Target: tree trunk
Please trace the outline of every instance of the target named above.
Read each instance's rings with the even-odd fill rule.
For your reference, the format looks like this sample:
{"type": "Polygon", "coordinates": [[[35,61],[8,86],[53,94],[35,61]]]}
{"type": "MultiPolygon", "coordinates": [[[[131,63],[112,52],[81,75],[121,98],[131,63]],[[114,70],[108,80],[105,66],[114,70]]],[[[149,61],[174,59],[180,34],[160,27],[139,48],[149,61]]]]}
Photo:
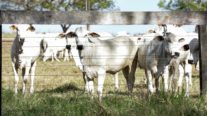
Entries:
{"type": "Polygon", "coordinates": [[[71,24],[61,24],[62,29],[64,33],[67,32],[68,29],[70,28],[71,24]]]}

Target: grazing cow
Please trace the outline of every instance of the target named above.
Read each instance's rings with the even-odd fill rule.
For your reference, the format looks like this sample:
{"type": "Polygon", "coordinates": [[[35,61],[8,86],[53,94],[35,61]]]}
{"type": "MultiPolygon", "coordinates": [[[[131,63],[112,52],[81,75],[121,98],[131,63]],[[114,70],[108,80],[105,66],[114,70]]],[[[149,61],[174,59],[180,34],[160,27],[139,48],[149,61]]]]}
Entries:
{"type": "MultiPolygon", "coordinates": [[[[151,93],[154,93],[156,88],[156,92],[158,90],[159,82],[158,77],[162,75],[166,69],[168,67],[165,67],[169,64],[170,60],[178,57],[180,53],[177,47],[179,45],[177,39],[175,35],[171,33],[166,33],[166,35],[164,37],[157,33],[149,33],[151,34],[143,35],[145,41],[144,42],[142,46],[138,50],[138,65],[140,68],[145,70],[145,74],[147,78],[148,91],[151,93]],[[155,80],[155,90],[154,88],[152,78],[153,80],[153,76],[155,80]],[[151,37],[149,36],[147,35],[151,35],[151,37]]],[[[168,79],[165,75],[164,78],[164,86],[166,92],[168,88],[168,79]]]]}
{"type": "Polygon", "coordinates": [[[18,92],[18,84],[19,80],[18,73],[18,69],[20,69],[22,70],[23,82],[23,87],[22,92],[25,93],[26,91],[26,85],[28,77],[31,76],[31,82],[30,93],[33,93],[34,91],[34,86],[33,88],[35,72],[36,65],[36,61],[39,56],[41,52],[40,47],[41,38],[36,38],[34,35],[36,34],[32,31],[35,31],[35,29],[32,25],[28,26],[28,24],[26,29],[25,26],[17,25],[19,26],[12,25],[11,28],[12,29],[16,31],[16,36],[13,42],[11,49],[11,55],[12,67],[14,72],[15,84],[15,94],[19,93],[18,92]]]}
{"type": "Polygon", "coordinates": [[[98,92],[99,100],[101,100],[102,96],[103,85],[104,83],[106,73],[109,73],[114,74],[122,70],[125,77],[126,78],[129,91],[132,92],[133,84],[131,83],[134,83],[136,67],[137,63],[136,59],[134,59],[137,52],[138,45],[133,40],[128,37],[116,37],[112,39],[104,40],[99,39],[98,37],[99,35],[95,33],[90,33],[88,34],[84,37],[78,37],[75,33],[71,32],[67,34],[67,44],[68,42],[67,48],[71,49],[72,55],[74,51],[78,55],[82,65],[83,65],[83,70],[86,74],[87,77],[86,80],[88,82],[90,94],[94,92],[93,83],[94,77],[98,77],[98,92]]]}

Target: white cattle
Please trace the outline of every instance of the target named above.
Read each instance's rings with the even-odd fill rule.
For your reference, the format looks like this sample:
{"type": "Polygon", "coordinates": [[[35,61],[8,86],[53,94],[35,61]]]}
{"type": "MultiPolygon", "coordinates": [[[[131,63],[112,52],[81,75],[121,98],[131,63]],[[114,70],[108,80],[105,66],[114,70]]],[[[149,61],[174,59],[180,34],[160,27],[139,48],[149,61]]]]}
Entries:
{"type": "MultiPolygon", "coordinates": [[[[189,55],[190,57],[189,42],[191,40],[192,34],[186,32],[181,26],[170,25],[166,25],[164,26],[159,26],[159,28],[154,30],[156,31],[154,32],[159,32],[161,35],[161,33],[165,34],[166,32],[170,32],[175,34],[176,35],[179,42],[179,46],[178,47],[180,51],[180,55],[177,60],[172,60],[169,66],[170,73],[169,76],[170,76],[169,87],[173,89],[171,90],[178,91],[182,86],[182,81],[184,76],[185,76],[186,82],[186,90],[185,95],[188,96],[189,94],[189,86],[192,86],[192,66],[189,64],[188,59],[189,55]],[[173,83],[173,86],[171,86],[172,84],[170,83],[173,83]],[[177,73],[178,75],[178,80],[177,77],[177,73]]],[[[166,76],[168,76],[168,70],[166,70],[163,75],[166,76]]],[[[195,36],[194,34],[193,36],[195,36]]]]}
{"type": "Polygon", "coordinates": [[[196,33],[189,33],[188,38],[189,36],[190,43],[189,41],[190,52],[189,63],[194,64],[195,64],[196,70],[199,70],[199,47],[198,34],[196,33]]]}
{"type": "Polygon", "coordinates": [[[98,92],[99,100],[101,100],[102,96],[103,85],[104,83],[106,73],[109,73],[114,74],[122,70],[125,77],[126,78],[129,91],[132,92],[135,75],[136,67],[137,63],[136,59],[134,59],[137,52],[138,45],[132,40],[128,37],[116,37],[112,39],[104,40],[100,40],[98,35],[94,33],[87,34],[87,36],[80,38],[82,37],[77,37],[76,33],[71,32],[67,34],[68,36],[67,40],[68,42],[68,46],[70,46],[72,54],[78,54],[78,57],[81,62],[83,66],[83,70],[86,74],[87,77],[86,80],[88,83],[90,93],[94,93],[94,88],[93,83],[94,77],[98,77],[98,92]]]}
{"type": "MultiPolygon", "coordinates": [[[[75,31],[78,36],[79,37],[83,37],[89,33],[91,32],[89,31],[84,27],[77,27],[75,31]]],[[[98,32],[96,33],[100,36],[99,39],[103,40],[107,40],[113,38],[113,35],[111,33],[105,32],[98,32]]],[[[115,86],[115,90],[118,90],[119,86],[118,81],[118,73],[114,73],[116,74],[113,74],[115,86]]],[[[78,56],[74,54],[71,56],[75,55],[74,59],[76,64],[76,66],[77,66],[82,70],[80,71],[85,72],[81,69],[82,65],[76,56],[78,56]]],[[[88,84],[85,80],[87,79],[84,78],[85,84],[85,88],[88,92],[89,91],[88,88],[88,84]]],[[[85,75],[83,72],[83,76],[85,75]]]]}
{"type": "Polygon", "coordinates": [[[125,31],[121,31],[119,32],[118,32],[116,36],[131,36],[125,31]]]}
{"type": "Polygon", "coordinates": [[[57,57],[58,52],[63,52],[64,54],[64,61],[66,61],[69,56],[68,50],[66,49],[65,48],[66,44],[65,39],[61,39],[61,36],[60,38],[59,33],[46,33],[48,34],[43,34],[43,46],[44,44],[43,48],[44,50],[43,59],[44,63],[47,59],[52,58],[52,63],[54,60],[54,59],[59,62],[60,62],[58,58],[57,57]]]}
{"type": "Polygon", "coordinates": [[[185,86],[186,84],[186,90],[185,95],[188,96],[189,94],[189,86],[192,86],[192,68],[191,64],[188,63],[188,58],[190,54],[189,45],[186,41],[185,39],[187,38],[181,38],[179,39],[179,43],[180,45],[178,46],[182,46],[178,49],[180,50],[180,55],[176,60],[172,60],[170,64],[169,65],[170,75],[169,73],[170,81],[169,86],[172,90],[176,92],[180,90],[182,87],[182,82],[184,76],[185,78],[186,82],[185,86]],[[178,79],[176,78],[177,76],[176,76],[178,73],[178,79]],[[173,86],[171,86],[172,84],[170,83],[173,83],[173,86]]]}
{"type": "Polygon", "coordinates": [[[34,91],[34,86],[33,88],[35,74],[36,62],[37,59],[40,55],[41,50],[40,49],[41,38],[37,37],[34,36],[37,35],[33,32],[35,29],[32,25],[28,26],[30,25],[25,26],[19,25],[18,26],[12,25],[11,28],[12,29],[16,31],[16,36],[13,42],[11,49],[11,55],[12,67],[14,72],[15,84],[15,94],[17,94],[18,90],[18,84],[19,80],[18,73],[18,69],[20,69],[22,70],[23,82],[23,87],[22,92],[25,93],[26,91],[26,85],[28,77],[31,76],[31,82],[30,93],[33,93],[34,91]],[[26,27],[28,28],[25,28],[26,27]]]}
{"type": "MultiPolygon", "coordinates": [[[[140,68],[145,70],[145,74],[147,78],[147,82],[148,90],[150,93],[154,93],[156,88],[156,92],[158,90],[159,82],[159,76],[161,76],[163,74],[167,67],[166,67],[169,63],[172,58],[175,59],[179,56],[180,53],[177,47],[179,45],[177,39],[175,35],[171,33],[166,33],[165,37],[161,36],[161,34],[155,33],[150,33],[148,34],[144,34],[143,36],[144,42],[142,46],[138,50],[138,65],[140,68]],[[154,89],[153,83],[152,79],[155,79],[155,87],[154,89]]],[[[165,75],[164,78],[164,88],[166,92],[168,88],[168,79],[165,75]]]]}

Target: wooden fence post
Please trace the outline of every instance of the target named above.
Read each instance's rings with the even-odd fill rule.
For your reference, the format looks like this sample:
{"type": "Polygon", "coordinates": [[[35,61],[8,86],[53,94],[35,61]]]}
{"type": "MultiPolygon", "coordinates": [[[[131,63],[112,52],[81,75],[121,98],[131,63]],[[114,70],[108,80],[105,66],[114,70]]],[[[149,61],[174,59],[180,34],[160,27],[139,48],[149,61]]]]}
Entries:
{"type": "Polygon", "coordinates": [[[199,25],[198,31],[199,33],[199,42],[200,46],[199,44],[200,48],[200,91],[201,89],[200,93],[201,95],[205,95],[207,92],[207,25],[199,25]]]}

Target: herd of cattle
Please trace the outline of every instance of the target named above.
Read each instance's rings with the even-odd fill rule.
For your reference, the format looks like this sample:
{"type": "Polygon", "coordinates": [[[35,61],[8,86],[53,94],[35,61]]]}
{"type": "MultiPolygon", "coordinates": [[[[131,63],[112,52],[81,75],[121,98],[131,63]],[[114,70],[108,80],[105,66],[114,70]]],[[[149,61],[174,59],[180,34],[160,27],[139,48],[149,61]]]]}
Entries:
{"type": "Polygon", "coordinates": [[[164,88],[164,92],[171,91],[178,92],[182,85],[183,76],[185,79],[186,88],[185,95],[189,97],[189,89],[192,85],[192,81],[191,77],[192,73],[192,63],[199,71],[199,54],[198,33],[187,33],[182,27],[174,25],[160,25],[159,28],[153,29],[141,35],[135,36],[131,36],[126,33],[122,32],[114,36],[109,33],[99,33],[91,32],[82,27],[77,28],[74,32],[61,33],[57,34],[47,33],[41,34],[36,32],[34,27],[31,25],[24,26],[18,25],[12,25],[10,28],[16,32],[16,36],[13,42],[11,52],[12,65],[14,73],[15,83],[15,94],[17,94],[17,88],[19,79],[18,74],[18,69],[21,69],[23,74],[23,93],[25,93],[26,85],[28,77],[31,76],[31,84],[30,93],[34,93],[34,87],[33,87],[35,75],[35,70],[37,63],[37,59],[41,58],[45,61],[50,58],[58,60],[57,55],[61,50],[66,61],[71,56],[74,60],[76,65],[83,74],[83,78],[85,83],[85,90],[91,94],[94,94],[94,78],[98,77],[98,89],[97,89],[99,98],[101,101],[104,81],[107,73],[113,74],[115,78],[115,89],[119,88],[117,72],[122,71],[126,81],[129,92],[132,92],[135,80],[135,74],[137,67],[144,70],[147,81],[148,92],[153,93],[159,91],[159,80],[161,76],[163,78],[164,88]]]}

